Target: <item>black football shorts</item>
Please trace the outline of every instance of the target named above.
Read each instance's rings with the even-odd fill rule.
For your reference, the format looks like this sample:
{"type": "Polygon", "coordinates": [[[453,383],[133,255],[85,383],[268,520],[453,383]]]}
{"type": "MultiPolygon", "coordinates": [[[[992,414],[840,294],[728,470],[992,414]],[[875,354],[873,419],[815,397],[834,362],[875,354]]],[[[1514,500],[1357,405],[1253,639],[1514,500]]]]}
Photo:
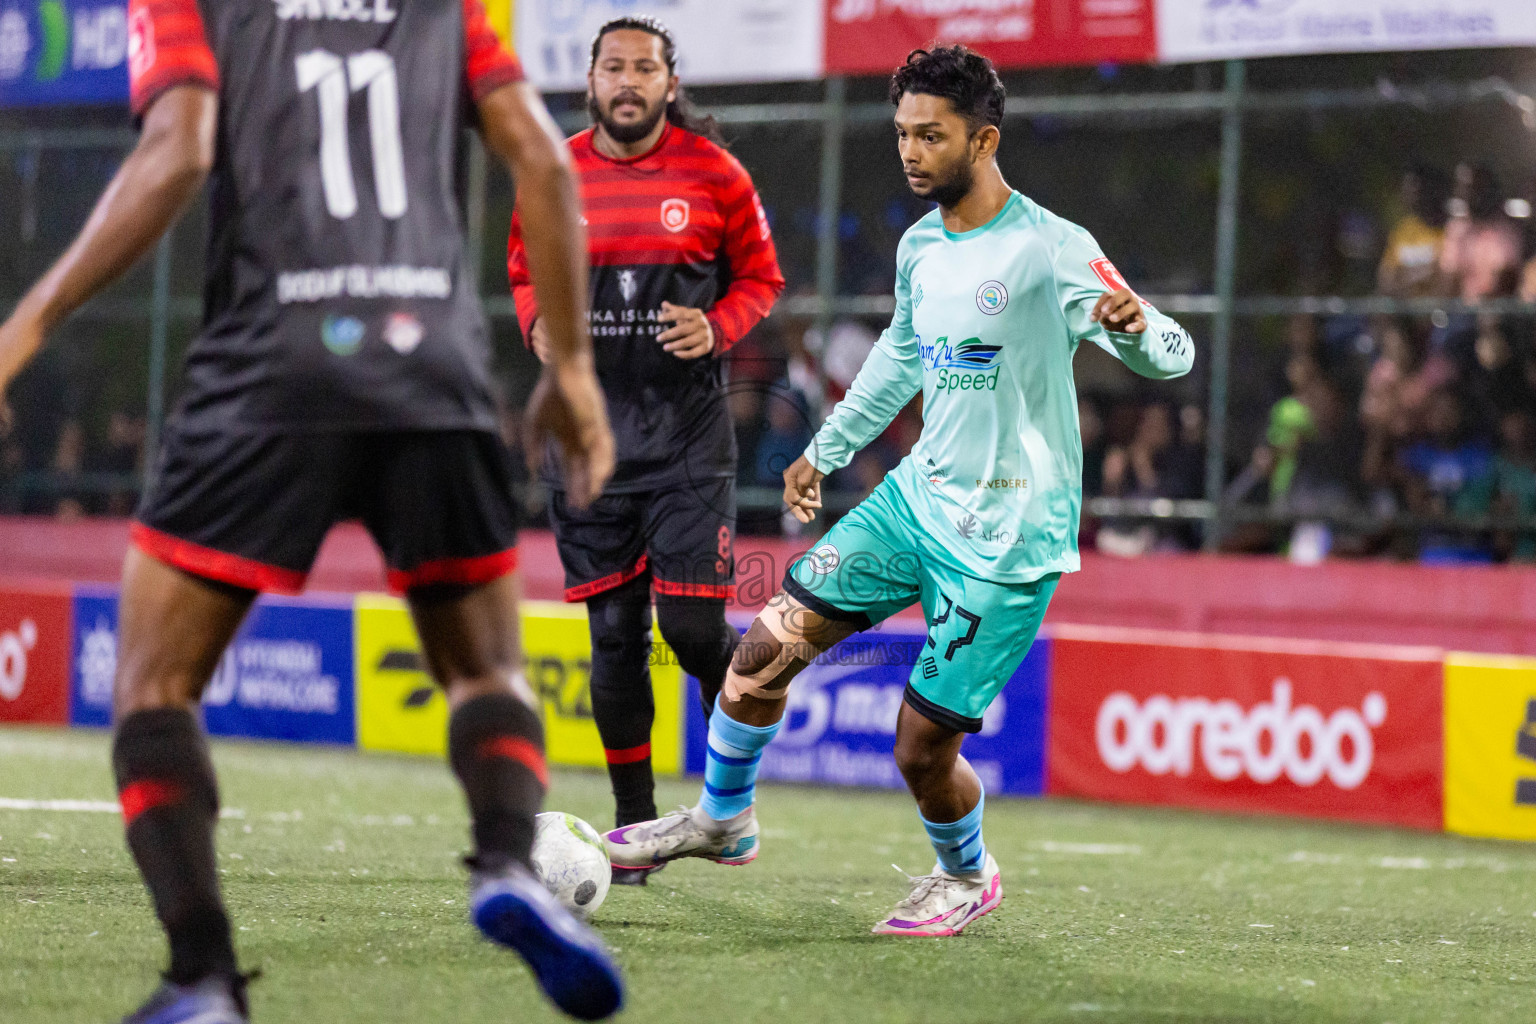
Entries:
{"type": "Polygon", "coordinates": [[[602,495],[584,511],[568,507],[560,490],[550,492],[549,512],[566,578],[565,601],[578,602],[648,573],[655,594],[728,599],[735,597],[733,544],[736,514],[735,478],[723,477],[696,484],[642,492],[602,495]]]}
{"type": "Polygon", "coordinates": [[[153,557],[195,575],[244,588],[291,593],[300,592],[321,544],[334,522],[360,519],[385,555],[390,589],[401,593],[434,584],[481,585],[514,570],[519,513],[508,452],[496,434],[474,430],[335,433],[227,432],[194,433],[172,428],[160,452],[154,477],[131,527],[131,543],[153,557]]]}

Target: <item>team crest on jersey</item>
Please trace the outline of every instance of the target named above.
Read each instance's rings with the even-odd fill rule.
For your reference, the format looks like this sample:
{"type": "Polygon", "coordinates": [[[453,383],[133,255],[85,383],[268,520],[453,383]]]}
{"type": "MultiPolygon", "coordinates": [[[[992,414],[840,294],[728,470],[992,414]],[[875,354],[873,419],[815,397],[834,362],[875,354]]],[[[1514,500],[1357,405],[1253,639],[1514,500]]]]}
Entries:
{"type": "Polygon", "coordinates": [[[680,198],[671,198],[662,202],[660,209],[660,217],[662,225],[670,232],[676,233],[685,229],[688,225],[690,218],[690,207],[688,201],[680,198]]]}
{"type": "Polygon", "coordinates": [[[626,304],[631,303],[638,291],[637,273],[631,269],[621,270],[618,276],[619,289],[626,304]]]}
{"type": "Polygon", "coordinates": [[[1001,313],[1008,303],[1008,294],[1006,288],[1000,281],[990,280],[983,283],[978,289],[976,296],[976,302],[982,313],[989,315],[995,315],[1001,313]]]}
{"type": "Polygon", "coordinates": [[[827,542],[806,555],[808,567],[816,574],[823,575],[833,572],[840,563],[840,553],[834,545],[827,542]]]}
{"type": "Polygon", "coordinates": [[[424,338],[425,330],[418,318],[409,313],[399,312],[390,315],[383,330],[383,338],[398,354],[407,355],[416,349],[424,338]]]}

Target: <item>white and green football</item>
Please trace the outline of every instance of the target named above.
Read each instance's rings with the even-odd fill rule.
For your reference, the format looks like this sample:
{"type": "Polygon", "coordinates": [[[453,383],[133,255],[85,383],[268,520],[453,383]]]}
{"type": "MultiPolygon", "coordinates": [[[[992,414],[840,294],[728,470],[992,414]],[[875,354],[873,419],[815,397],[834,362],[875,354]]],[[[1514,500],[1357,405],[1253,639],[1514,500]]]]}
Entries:
{"type": "Polygon", "coordinates": [[[580,919],[586,920],[602,905],[610,886],[612,869],[602,837],[590,824],[572,814],[561,812],[544,812],[537,815],[532,860],[535,871],[548,890],[568,909],[580,919]]]}

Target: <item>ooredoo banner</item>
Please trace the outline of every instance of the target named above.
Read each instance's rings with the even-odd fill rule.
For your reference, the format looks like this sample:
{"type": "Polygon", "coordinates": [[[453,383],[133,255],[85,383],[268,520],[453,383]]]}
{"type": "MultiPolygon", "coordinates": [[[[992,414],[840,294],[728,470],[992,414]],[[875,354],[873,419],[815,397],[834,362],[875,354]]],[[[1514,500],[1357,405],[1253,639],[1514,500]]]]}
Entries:
{"type": "Polygon", "coordinates": [[[0,722],[63,724],[68,721],[68,673],[71,613],[70,598],[68,589],[0,588],[0,722]]]}
{"type": "Polygon", "coordinates": [[[1119,62],[1149,62],[1157,59],[1153,0],[826,0],[826,74],[888,73],[902,62],[911,50],[938,42],[966,44],[992,58],[1001,67],[1119,62]]]}
{"type": "Polygon", "coordinates": [[[1436,829],[1442,827],[1442,659],[1435,650],[1151,633],[1147,631],[1057,626],[1053,631],[1053,675],[1048,750],[1048,793],[1114,801],[1172,805],[1221,811],[1279,813],[1436,829]]]}
{"type": "MultiPolygon", "coordinates": [[[[927,639],[920,622],[899,620],[849,638],[800,673],[792,684],[782,728],[761,758],[760,777],[769,780],[899,788],[905,786],[893,758],[897,718],[911,669],[923,652],[927,639]]],[[[982,731],[965,739],[962,750],[990,793],[1038,796],[1044,789],[1044,749],[1047,682],[1051,655],[1049,641],[1041,639],[984,716],[982,731]]],[[[695,775],[704,773],[708,728],[689,678],[686,769],[695,775]]]]}
{"type": "Polygon", "coordinates": [[[1158,60],[1172,62],[1333,52],[1394,51],[1536,45],[1536,4],[1529,0],[1157,0],[1158,60]]]}

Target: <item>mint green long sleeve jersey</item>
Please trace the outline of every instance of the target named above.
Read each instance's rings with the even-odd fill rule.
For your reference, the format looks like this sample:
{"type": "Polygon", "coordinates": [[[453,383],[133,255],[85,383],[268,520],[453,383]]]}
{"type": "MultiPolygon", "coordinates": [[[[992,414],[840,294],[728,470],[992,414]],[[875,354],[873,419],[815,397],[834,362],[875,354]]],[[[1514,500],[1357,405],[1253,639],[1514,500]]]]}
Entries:
{"type": "Polygon", "coordinates": [[[1072,361],[1080,342],[1096,343],[1141,376],[1158,379],[1181,377],[1192,368],[1195,345],[1176,321],[1143,303],[1149,328],[1141,334],[1116,333],[1089,319],[1098,297],[1125,284],[1089,233],[1015,192],[997,216],[984,226],[959,234],[946,230],[936,209],[909,228],[897,249],[896,312],[844,397],[831,413],[804,455],[824,474],[845,466],[921,390],[924,428],[913,450],[891,474],[913,516],[923,553],[975,578],[1018,584],[1080,567],[1077,539],[1082,501],[1082,453],[1072,361]]]}

